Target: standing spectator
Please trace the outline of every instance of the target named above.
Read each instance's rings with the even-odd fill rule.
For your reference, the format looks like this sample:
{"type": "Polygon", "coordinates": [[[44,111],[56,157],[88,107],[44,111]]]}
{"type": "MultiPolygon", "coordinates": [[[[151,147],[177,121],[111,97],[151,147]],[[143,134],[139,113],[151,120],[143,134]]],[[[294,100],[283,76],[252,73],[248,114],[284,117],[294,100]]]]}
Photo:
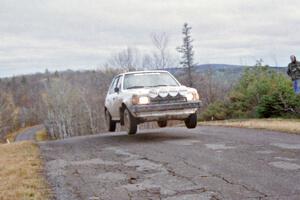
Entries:
{"type": "Polygon", "coordinates": [[[294,90],[296,94],[300,94],[300,62],[297,61],[295,56],[293,55],[290,56],[291,62],[288,66],[287,74],[290,76],[293,82],[293,84],[294,90]]]}

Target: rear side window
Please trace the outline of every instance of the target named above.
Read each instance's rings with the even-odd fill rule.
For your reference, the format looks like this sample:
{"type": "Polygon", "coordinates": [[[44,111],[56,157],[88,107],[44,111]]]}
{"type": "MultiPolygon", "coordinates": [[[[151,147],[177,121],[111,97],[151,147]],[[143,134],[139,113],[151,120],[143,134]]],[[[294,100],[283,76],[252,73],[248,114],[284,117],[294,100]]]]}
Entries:
{"type": "Polygon", "coordinates": [[[115,89],[119,81],[120,77],[119,75],[118,77],[114,78],[114,79],[111,84],[109,91],[110,95],[112,93],[114,93],[114,89],[115,89]]]}

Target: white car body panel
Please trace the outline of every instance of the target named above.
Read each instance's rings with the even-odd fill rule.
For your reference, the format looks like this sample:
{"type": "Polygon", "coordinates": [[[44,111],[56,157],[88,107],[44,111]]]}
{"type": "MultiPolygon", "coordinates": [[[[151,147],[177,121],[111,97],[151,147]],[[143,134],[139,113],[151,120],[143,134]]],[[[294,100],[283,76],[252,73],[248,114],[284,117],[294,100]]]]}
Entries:
{"type": "MultiPolygon", "coordinates": [[[[154,71],[150,71],[130,72],[121,74],[115,77],[112,82],[106,97],[105,102],[105,107],[111,115],[113,121],[121,121],[122,109],[122,105],[125,105],[130,111],[133,116],[140,119],[141,122],[150,121],[166,120],[173,119],[177,119],[181,120],[187,118],[191,114],[195,113],[200,106],[200,102],[199,100],[183,102],[174,109],[172,109],[172,103],[168,104],[162,104],[163,108],[159,108],[160,104],[151,105],[153,104],[145,105],[132,105],[132,99],[133,95],[142,96],[146,96],[150,98],[149,96],[151,92],[155,93],[157,92],[162,95],[167,93],[169,99],[173,98],[170,94],[176,94],[175,91],[177,91],[177,96],[186,97],[178,92],[181,91],[183,94],[188,93],[197,93],[196,89],[187,87],[180,84],[169,72],[165,71],[160,71],[156,70],[154,71]],[[161,86],[153,88],[123,89],[124,76],[127,74],[137,74],[139,73],[167,73],[177,82],[178,86],[161,86]],[[119,87],[118,92],[114,91],[113,84],[117,78],[120,82],[116,85],[119,87]],[[164,107],[170,107],[170,110],[165,110],[164,107]],[[143,111],[139,113],[140,106],[143,111]]],[[[161,98],[164,100],[164,98],[160,97],[161,98]]]]}

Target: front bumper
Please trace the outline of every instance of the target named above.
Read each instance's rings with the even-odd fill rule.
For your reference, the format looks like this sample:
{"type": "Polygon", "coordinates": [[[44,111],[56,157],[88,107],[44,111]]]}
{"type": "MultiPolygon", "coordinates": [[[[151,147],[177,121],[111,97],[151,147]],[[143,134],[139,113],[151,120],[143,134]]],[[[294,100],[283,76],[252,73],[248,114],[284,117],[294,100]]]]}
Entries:
{"type": "Polygon", "coordinates": [[[191,102],[181,102],[177,103],[159,104],[137,105],[132,105],[129,109],[133,115],[133,116],[137,118],[142,122],[148,121],[167,120],[180,120],[185,119],[191,114],[195,113],[200,106],[201,108],[201,101],[195,101],[191,102]]]}

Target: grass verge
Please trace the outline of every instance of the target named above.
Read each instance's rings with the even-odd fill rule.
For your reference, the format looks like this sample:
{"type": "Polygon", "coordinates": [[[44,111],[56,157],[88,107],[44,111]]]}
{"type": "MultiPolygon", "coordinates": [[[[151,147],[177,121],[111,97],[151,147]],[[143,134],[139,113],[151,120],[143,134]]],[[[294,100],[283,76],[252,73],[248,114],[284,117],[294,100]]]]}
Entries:
{"type": "Polygon", "coordinates": [[[47,133],[45,129],[43,129],[41,130],[36,132],[36,133],[35,137],[36,141],[44,141],[49,140],[48,134],[47,133]]]}
{"type": "Polygon", "coordinates": [[[231,127],[250,128],[264,129],[268,130],[285,132],[289,133],[300,134],[300,120],[296,119],[245,119],[241,120],[237,119],[238,120],[224,120],[218,121],[200,122],[200,124],[205,125],[227,126],[231,127]]]}
{"type": "Polygon", "coordinates": [[[0,145],[0,200],[22,199],[27,200],[44,200],[49,199],[50,191],[46,182],[42,175],[43,165],[42,161],[40,159],[40,154],[39,149],[34,143],[30,142],[21,142],[17,143],[9,144],[4,144],[0,145]]]}

